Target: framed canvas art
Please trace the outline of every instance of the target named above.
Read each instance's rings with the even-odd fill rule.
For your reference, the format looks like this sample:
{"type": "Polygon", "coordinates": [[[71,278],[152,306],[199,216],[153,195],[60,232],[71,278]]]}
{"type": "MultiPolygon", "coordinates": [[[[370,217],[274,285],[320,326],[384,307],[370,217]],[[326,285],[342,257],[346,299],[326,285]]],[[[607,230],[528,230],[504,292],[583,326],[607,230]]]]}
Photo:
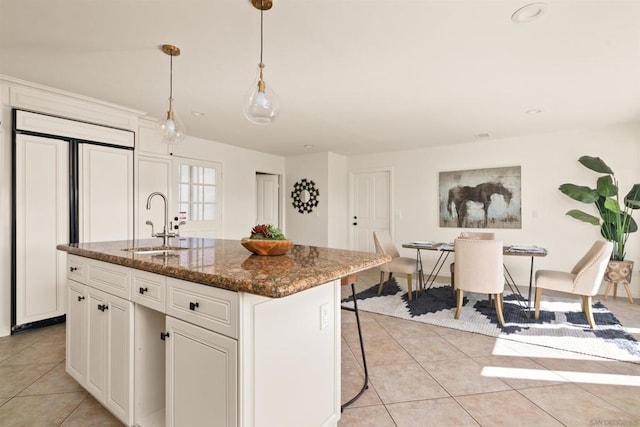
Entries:
{"type": "Polygon", "coordinates": [[[439,172],[439,193],[440,227],[477,228],[521,228],[521,166],[505,167],[445,172],[439,172]]]}

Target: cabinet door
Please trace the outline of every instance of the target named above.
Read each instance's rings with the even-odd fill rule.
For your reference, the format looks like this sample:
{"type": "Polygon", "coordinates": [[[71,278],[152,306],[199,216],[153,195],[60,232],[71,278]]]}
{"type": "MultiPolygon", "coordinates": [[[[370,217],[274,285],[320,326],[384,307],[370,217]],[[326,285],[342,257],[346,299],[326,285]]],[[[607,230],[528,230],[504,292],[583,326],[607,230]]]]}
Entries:
{"type": "Polygon", "coordinates": [[[128,425],[132,425],[133,389],[133,374],[132,370],[133,362],[133,303],[115,296],[108,295],[105,312],[107,319],[107,341],[106,350],[107,370],[106,374],[107,384],[105,398],[105,404],[114,414],[128,425]]]}
{"type": "Polygon", "coordinates": [[[65,314],[66,288],[66,254],[55,249],[57,244],[69,242],[69,180],[68,163],[69,151],[67,141],[24,135],[16,135],[15,150],[15,201],[16,253],[15,257],[16,275],[15,308],[16,326],[65,314]]]}
{"type": "Polygon", "coordinates": [[[166,325],[169,336],[166,340],[166,391],[167,410],[166,425],[179,427],[184,426],[237,426],[237,342],[229,338],[173,318],[167,316],[166,325]]]}
{"type": "MultiPolygon", "coordinates": [[[[151,238],[151,227],[146,224],[146,221],[151,221],[154,225],[156,233],[162,231],[164,220],[164,207],[160,198],[156,197],[151,201],[151,209],[146,210],[146,202],[149,195],[154,192],[161,192],[171,200],[170,190],[171,170],[171,163],[169,159],[163,158],[138,155],[136,159],[136,194],[137,198],[136,207],[136,213],[137,217],[136,226],[136,235],[137,239],[151,238]]],[[[178,213],[171,209],[169,211],[171,219],[178,213]]]]}
{"type": "Polygon", "coordinates": [[[104,401],[104,394],[106,383],[106,366],[107,362],[106,358],[107,334],[107,314],[104,308],[107,304],[107,294],[87,286],[87,302],[88,306],[87,325],[87,378],[85,387],[94,397],[100,401],[104,401]]]}
{"type": "Polygon", "coordinates": [[[125,240],[133,239],[133,151],[88,144],[80,144],[81,153],[80,158],[80,191],[81,199],[79,204],[80,230],[80,241],[84,242],[95,241],[125,240]]]}
{"type": "Polygon", "coordinates": [[[133,374],[131,368],[133,364],[133,334],[131,330],[133,326],[133,303],[123,299],[92,288],[87,286],[88,313],[87,358],[87,373],[86,388],[96,399],[102,403],[117,417],[128,425],[132,424],[133,374]]]}
{"type": "Polygon", "coordinates": [[[82,385],[85,385],[86,375],[87,328],[87,311],[88,303],[86,297],[87,294],[85,285],[69,280],[67,285],[68,291],[66,327],[66,372],[82,385]]]}

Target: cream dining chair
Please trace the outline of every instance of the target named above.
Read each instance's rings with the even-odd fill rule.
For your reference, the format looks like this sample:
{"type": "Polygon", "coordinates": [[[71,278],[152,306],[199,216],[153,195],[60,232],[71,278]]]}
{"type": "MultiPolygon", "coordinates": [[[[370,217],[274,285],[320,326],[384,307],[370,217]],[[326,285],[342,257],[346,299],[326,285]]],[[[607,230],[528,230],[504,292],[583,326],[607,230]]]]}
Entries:
{"type": "Polygon", "coordinates": [[[503,242],[499,240],[456,238],[454,242],[456,297],[456,306],[455,319],[459,319],[462,307],[464,292],[472,292],[493,295],[497,318],[500,326],[504,326],[503,305],[503,295],[505,283],[503,268],[503,242]]]}
{"type": "MultiPolygon", "coordinates": [[[[412,285],[413,275],[420,272],[418,270],[416,260],[408,257],[401,257],[396,247],[393,243],[389,234],[387,231],[375,231],[373,234],[376,252],[385,254],[391,256],[392,260],[384,264],[377,266],[380,270],[380,283],[378,289],[378,296],[382,293],[384,282],[384,277],[385,273],[389,273],[388,280],[392,278],[393,273],[402,274],[406,274],[408,286],[408,299],[412,301],[412,285]]],[[[420,273],[418,280],[422,280],[422,276],[420,273]]]]}
{"type": "Polygon", "coordinates": [[[604,276],[613,248],[613,242],[597,240],[589,250],[578,262],[570,272],[565,272],[549,270],[538,270],[535,275],[536,292],[535,297],[535,319],[539,320],[540,303],[543,289],[578,295],[582,296],[582,309],[591,328],[595,328],[595,323],[592,311],[592,297],[596,295],[603,281],[604,276]]]}
{"type": "MultiPolygon", "coordinates": [[[[462,232],[457,238],[462,238],[480,240],[495,240],[495,233],[491,232],[462,232]]],[[[450,272],[451,284],[452,292],[455,292],[455,262],[450,263],[450,272]]]]}

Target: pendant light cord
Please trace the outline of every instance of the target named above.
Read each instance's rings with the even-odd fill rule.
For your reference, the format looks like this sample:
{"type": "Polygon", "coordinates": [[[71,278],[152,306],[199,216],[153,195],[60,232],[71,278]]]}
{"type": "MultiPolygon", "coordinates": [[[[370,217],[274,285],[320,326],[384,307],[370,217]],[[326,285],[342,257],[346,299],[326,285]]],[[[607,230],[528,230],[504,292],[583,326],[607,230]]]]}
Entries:
{"type": "Polygon", "coordinates": [[[173,98],[172,97],[172,83],[173,77],[172,73],[173,65],[173,55],[170,55],[170,102],[173,98]]]}
{"type": "Polygon", "coordinates": [[[262,7],[261,6],[260,13],[260,25],[260,64],[263,65],[263,12],[264,12],[262,7]]]}

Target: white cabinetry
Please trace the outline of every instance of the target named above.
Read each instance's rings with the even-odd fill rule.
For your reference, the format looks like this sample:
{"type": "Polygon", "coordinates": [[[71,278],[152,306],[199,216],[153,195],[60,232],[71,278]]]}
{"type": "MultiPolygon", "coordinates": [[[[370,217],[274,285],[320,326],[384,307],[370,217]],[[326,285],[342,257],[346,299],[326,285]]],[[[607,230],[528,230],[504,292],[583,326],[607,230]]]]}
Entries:
{"type": "Polygon", "coordinates": [[[166,320],[167,331],[166,378],[167,426],[236,426],[237,410],[237,341],[219,334],[168,316],[166,320]]]}
{"type": "Polygon", "coordinates": [[[81,219],[80,242],[94,242],[116,240],[129,240],[133,238],[133,152],[129,150],[117,149],[97,145],[81,144],[80,185],[81,202],[79,208],[79,215],[81,219]]]}
{"type": "Polygon", "coordinates": [[[14,261],[16,268],[15,309],[15,325],[21,325],[58,316],[65,314],[65,285],[66,255],[55,250],[56,244],[67,243],[69,238],[69,144],[63,140],[27,135],[16,135],[15,150],[15,237],[16,253],[14,261]]]}
{"type": "Polygon", "coordinates": [[[133,309],[133,302],[104,291],[118,288],[122,283],[123,276],[128,283],[129,269],[107,264],[93,260],[79,261],[77,257],[69,257],[69,262],[71,266],[68,276],[69,310],[67,316],[67,371],[99,401],[122,421],[129,425],[133,423],[133,309]],[[92,271],[101,273],[99,281],[95,276],[91,281],[88,277],[92,271]],[[81,264],[82,274],[78,274],[78,270],[71,269],[81,264]],[[101,285],[112,282],[109,287],[101,285]],[[86,284],[91,282],[92,287],[86,284]]]}
{"type": "Polygon", "coordinates": [[[66,371],[77,381],[81,384],[85,384],[86,378],[87,330],[87,311],[86,286],[69,279],[68,284],[68,300],[67,305],[68,309],[66,327],[66,371]]]}
{"type": "Polygon", "coordinates": [[[61,320],[65,312],[66,256],[55,249],[57,244],[82,241],[128,240],[133,239],[133,132],[104,127],[37,113],[17,110],[15,114],[14,174],[15,180],[14,242],[16,250],[12,260],[16,270],[14,285],[15,309],[12,318],[12,330],[18,330],[38,322],[61,320]]]}
{"type": "Polygon", "coordinates": [[[69,303],[67,343],[67,372],[75,378],[108,409],[128,425],[161,427],[166,426],[265,427],[336,426],[340,416],[340,283],[335,281],[287,297],[275,299],[211,287],[91,259],[69,255],[69,303]]]}

